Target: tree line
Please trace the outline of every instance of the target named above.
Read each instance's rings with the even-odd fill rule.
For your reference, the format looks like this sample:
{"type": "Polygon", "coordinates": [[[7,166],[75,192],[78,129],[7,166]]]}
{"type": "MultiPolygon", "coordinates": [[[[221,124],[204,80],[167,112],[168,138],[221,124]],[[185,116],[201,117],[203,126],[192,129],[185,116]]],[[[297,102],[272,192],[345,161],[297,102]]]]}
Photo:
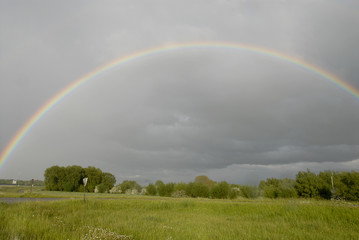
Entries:
{"type": "MultiPolygon", "coordinates": [[[[25,180],[8,179],[0,179],[0,185],[22,185],[28,186],[32,185],[32,180],[25,180]],[[15,180],[17,182],[14,184],[13,181],[15,180]]],[[[44,182],[41,180],[34,180],[33,185],[36,186],[44,186],[44,182]]]]}
{"type": "Polygon", "coordinates": [[[115,185],[116,181],[115,176],[110,173],[106,172],[102,172],[102,170],[98,168],[91,166],[84,168],[80,166],[72,165],[74,166],[61,167],[56,165],[46,169],[44,175],[44,182],[46,190],[55,191],[67,191],[71,192],[84,191],[83,178],[89,178],[85,189],[88,192],[93,192],[96,190],[99,192],[106,192],[110,190],[115,185]]]}
{"type": "Polygon", "coordinates": [[[355,201],[359,201],[359,172],[354,171],[348,172],[344,172],[324,171],[317,174],[309,170],[303,171],[299,171],[295,179],[283,178],[285,179],[270,178],[260,181],[259,185],[246,185],[230,184],[225,181],[217,182],[210,179],[206,176],[197,176],[193,182],[165,183],[160,180],[143,187],[135,181],[126,180],[115,186],[116,180],[114,176],[110,173],[103,172],[99,169],[94,167],[83,168],[79,166],[70,166],[64,167],[54,166],[47,169],[44,174],[45,178],[44,182],[47,190],[62,191],[84,191],[83,178],[88,177],[88,182],[85,190],[89,192],[95,192],[93,191],[127,194],[143,194],[155,196],[204,198],[225,199],[233,199],[238,197],[251,198],[263,197],[270,198],[295,198],[300,197],[305,198],[328,199],[339,199],[355,201]]]}
{"type": "Polygon", "coordinates": [[[206,176],[197,176],[193,182],[186,183],[182,182],[178,183],[165,183],[161,180],[148,184],[144,189],[135,181],[130,181],[126,180],[109,191],[112,193],[120,193],[135,194],[140,193],[154,196],[206,198],[225,199],[233,199],[238,197],[251,198],[263,197],[270,198],[295,198],[300,197],[304,198],[327,199],[339,199],[355,201],[359,201],[359,172],[354,171],[348,172],[337,172],[327,171],[316,173],[312,172],[308,169],[307,171],[299,171],[295,179],[283,178],[285,179],[270,178],[260,181],[259,186],[230,184],[225,181],[217,182],[210,179],[206,176]]]}
{"type": "Polygon", "coordinates": [[[339,172],[325,171],[318,174],[314,173],[308,170],[304,172],[299,172],[296,177],[295,188],[299,197],[311,198],[336,199],[342,199],[355,201],[359,201],[359,172],[354,171],[348,172],[339,172]]]}

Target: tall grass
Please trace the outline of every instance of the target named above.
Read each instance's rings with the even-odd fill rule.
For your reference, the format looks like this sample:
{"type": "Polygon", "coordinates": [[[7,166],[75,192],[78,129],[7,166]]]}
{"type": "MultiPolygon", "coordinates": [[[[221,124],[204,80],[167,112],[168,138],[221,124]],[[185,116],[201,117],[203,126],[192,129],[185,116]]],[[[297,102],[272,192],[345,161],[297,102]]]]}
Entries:
{"type": "Polygon", "coordinates": [[[359,210],[357,204],[340,202],[299,200],[251,201],[225,201],[191,199],[149,198],[144,197],[133,199],[119,198],[115,200],[99,200],[91,199],[85,202],[79,199],[48,202],[29,202],[10,204],[0,203],[0,239],[94,239],[98,237],[102,239],[359,239],[359,210]]]}

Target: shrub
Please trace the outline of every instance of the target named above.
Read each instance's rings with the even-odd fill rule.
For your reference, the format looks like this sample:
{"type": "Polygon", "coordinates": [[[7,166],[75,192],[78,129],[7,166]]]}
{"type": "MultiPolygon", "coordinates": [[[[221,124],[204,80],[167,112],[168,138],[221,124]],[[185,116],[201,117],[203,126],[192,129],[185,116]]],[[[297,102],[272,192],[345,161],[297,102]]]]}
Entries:
{"type": "Polygon", "coordinates": [[[231,189],[230,185],[227,182],[223,181],[217,184],[212,188],[211,195],[214,198],[223,199],[228,198],[230,193],[231,189]]]}
{"type": "Polygon", "coordinates": [[[110,193],[117,194],[122,193],[121,187],[120,186],[116,186],[112,188],[111,187],[110,193]]]}
{"type": "Polygon", "coordinates": [[[155,196],[157,193],[157,191],[155,185],[151,184],[149,184],[146,189],[146,194],[149,195],[155,196]]]}
{"type": "Polygon", "coordinates": [[[241,190],[240,194],[242,197],[249,198],[254,198],[258,197],[259,193],[257,187],[255,186],[243,185],[245,186],[241,186],[240,190],[241,190]]]}
{"type": "Polygon", "coordinates": [[[172,197],[178,198],[182,198],[187,197],[186,192],[183,190],[178,190],[172,193],[172,197]]]}
{"type": "Polygon", "coordinates": [[[96,187],[99,193],[103,193],[107,192],[107,185],[104,183],[102,183],[96,186],[96,187]]]}
{"type": "Polygon", "coordinates": [[[229,196],[230,199],[234,199],[238,197],[240,193],[240,188],[236,186],[232,187],[230,191],[229,196]]]}

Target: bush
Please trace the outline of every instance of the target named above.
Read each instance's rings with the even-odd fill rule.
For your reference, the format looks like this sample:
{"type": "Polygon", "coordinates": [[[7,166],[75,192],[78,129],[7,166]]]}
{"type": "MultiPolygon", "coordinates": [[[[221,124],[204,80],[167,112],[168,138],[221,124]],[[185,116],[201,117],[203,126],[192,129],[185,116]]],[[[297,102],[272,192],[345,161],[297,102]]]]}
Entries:
{"type": "Polygon", "coordinates": [[[155,185],[151,184],[149,184],[146,189],[146,194],[149,195],[155,196],[157,193],[157,191],[155,185]]]}
{"type": "Polygon", "coordinates": [[[262,196],[269,198],[289,198],[296,197],[297,193],[295,187],[295,182],[293,179],[289,179],[285,178],[286,179],[280,179],[270,178],[265,181],[261,181],[259,185],[259,188],[261,192],[262,196]]]}
{"type": "Polygon", "coordinates": [[[173,183],[168,183],[166,184],[165,185],[165,196],[171,196],[174,191],[175,184],[173,183]]]}
{"type": "Polygon", "coordinates": [[[181,190],[186,191],[187,185],[187,183],[182,182],[178,182],[180,183],[175,184],[174,191],[180,191],[181,190]]]}
{"type": "Polygon", "coordinates": [[[187,197],[186,192],[183,190],[178,190],[172,193],[172,197],[178,198],[182,198],[187,197]]]}
{"type": "Polygon", "coordinates": [[[217,184],[212,188],[211,195],[214,198],[222,199],[229,198],[229,194],[231,190],[230,186],[227,182],[223,181],[217,184]]]}
{"type": "Polygon", "coordinates": [[[230,199],[234,199],[238,197],[240,193],[240,188],[236,186],[232,187],[230,191],[229,196],[230,199]]]}
{"type": "Polygon", "coordinates": [[[165,185],[162,181],[158,180],[157,182],[156,180],[156,188],[158,195],[162,196],[166,196],[166,189],[165,185]]]}
{"type": "Polygon", "coordinates": [[[113,186],[115,187],[111,188],[109,192],[114,194],[118,194],[122,193],[121,187],[119,186],[113,186]]]}
{"type": "Polygon", "coordinates": [[[187,196],[196,198],[199,197],[208,198],[209,196],[209,188],[203,184],[201,183],[189,182],[191,183],[187,184],[185,192],[187,196]]]}
{"type": "Polygon", "coordinates": [[[258,188],[256,186],[252,186],[244,185],[243,187],[242,185],[240,189],[241,193],[240,191],[240,196],[247,198],[255,198],[259,196],[258,188]]]}
{"type": "Polygon", "coordinates": [[[128,193],[132,194],[132,190],[136,189],[137,192],[141,192],[142,188],[136,181],[132,181],[126,180],[121,183],[122,184],[117,185],[117,188],[118,186],[121,190],[121,193],[128,193]]]}
{"type": "Polygon", "coordinates": [[[102,183],[96,186],[96,187],[99,193],[103,193],[107,192],[107,185],[104,183],[102,183]]]}
{"type": "Polygon", "coordinates": [[[195,198],[196,197],[208,198],[210,194],[209,188],[205,185],[201,183],[194,183],[192,187],[192,194],[195,198]]]}

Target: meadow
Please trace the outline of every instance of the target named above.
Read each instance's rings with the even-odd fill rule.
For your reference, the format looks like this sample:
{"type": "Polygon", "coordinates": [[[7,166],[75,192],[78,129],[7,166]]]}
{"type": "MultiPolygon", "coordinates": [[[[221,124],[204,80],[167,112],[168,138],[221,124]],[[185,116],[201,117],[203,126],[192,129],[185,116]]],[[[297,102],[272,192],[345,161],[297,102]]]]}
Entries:
{"type": "Polygon", "coordinates": [[[65,198],[63,200],[44,202],[0,203],[0,239],[359,239],[359,206],[357,202],[332,201],[299,199],[275,200],[261,198],[253,200],[239,198],[234,200],[174,198],[134,195],[86,193],[86,201],[83,201],[83,193],[46,192],[36,187],[30,195],[27,187],[10,187],[6,189],[0,187],[0,197],[13,196],[21,197],[26,196],[65,198]]]}

